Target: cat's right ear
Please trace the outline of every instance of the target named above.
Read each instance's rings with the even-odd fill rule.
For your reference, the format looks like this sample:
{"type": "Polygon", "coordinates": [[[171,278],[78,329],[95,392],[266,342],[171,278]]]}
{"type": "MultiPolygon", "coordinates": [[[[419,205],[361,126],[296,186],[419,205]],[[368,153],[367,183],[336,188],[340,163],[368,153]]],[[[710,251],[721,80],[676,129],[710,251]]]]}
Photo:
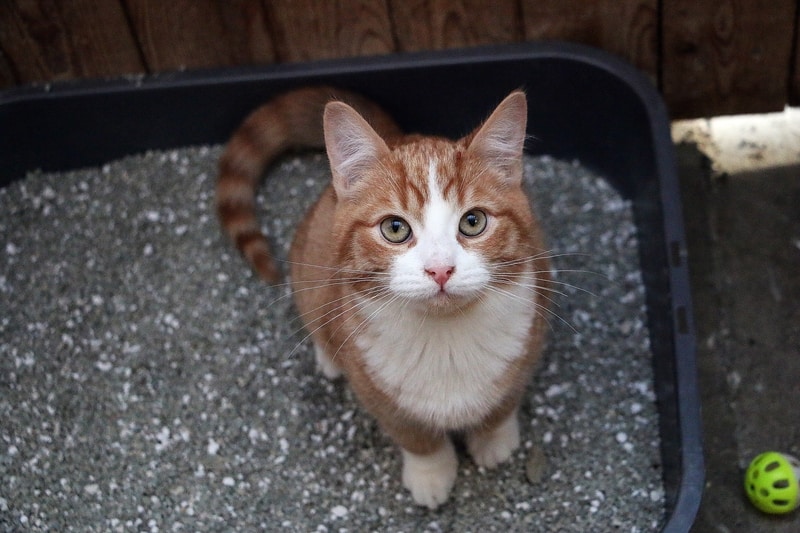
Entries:
{"type": "Polygon", "coordinates": [[[486,121],[475,131],[467,148],[470,152],[482,158],[489,167],[500,171],[503,181],[510,184],[520,184],[522,177],[522,158],[526,134],[527,106],[525,94],[521,91],[514,91],[501,102],[486,121]]]}
{"type": "Polygon", "coordinates": [[[366,121],[351,107],[341,102],[336,101],[326,104],[323,120],[325,143],[333,177],[333,185],[338,198],[351,197],[363,182],[370,170],[381,158],[389,154],[389,149],[384,141],[366,121]]]}

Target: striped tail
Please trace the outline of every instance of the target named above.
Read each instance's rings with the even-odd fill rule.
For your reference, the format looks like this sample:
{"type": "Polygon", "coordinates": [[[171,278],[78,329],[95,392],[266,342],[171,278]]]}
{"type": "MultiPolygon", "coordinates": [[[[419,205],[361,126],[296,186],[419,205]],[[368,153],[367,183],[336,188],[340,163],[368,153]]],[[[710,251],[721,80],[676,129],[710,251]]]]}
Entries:
{"type": "Polygon", "coordinates": [[[269,283],[277,283],[282,276],[256,216],[256,191],[265,170],[280,154],[291,148],[324,148],[324,140],[322,119],[325,105],[332,100],[339,100],[351,105],[383,136],[399,135],[400,130],[391,118],[375,104],[360,95],[328,87],[314,87],[294,90],[279,96],[252,112],[234,133],[220,159],[216,195],[217,212],[222,227],[258,275],[269,283]]]}

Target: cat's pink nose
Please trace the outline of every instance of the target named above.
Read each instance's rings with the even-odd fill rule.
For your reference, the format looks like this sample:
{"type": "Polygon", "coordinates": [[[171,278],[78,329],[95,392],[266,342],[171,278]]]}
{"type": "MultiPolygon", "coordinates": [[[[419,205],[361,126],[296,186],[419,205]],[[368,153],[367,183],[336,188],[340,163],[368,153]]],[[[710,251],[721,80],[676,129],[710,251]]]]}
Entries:
{"type": "Polygon", "coordinates": [[[432,277],[435,282],[443,289],[445,285],[452,275],[454,270],[454,266],[434,266],[434,267],[425,268],[425,272],[432,277]]]}

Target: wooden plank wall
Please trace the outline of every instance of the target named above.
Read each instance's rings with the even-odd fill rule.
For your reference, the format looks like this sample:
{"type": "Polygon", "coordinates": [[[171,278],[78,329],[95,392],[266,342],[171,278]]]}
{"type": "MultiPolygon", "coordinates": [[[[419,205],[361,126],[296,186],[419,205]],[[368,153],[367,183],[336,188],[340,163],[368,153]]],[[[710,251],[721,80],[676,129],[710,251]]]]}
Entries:
{"type": "Polygon", "coordinates": [[[800,0],[261,0],[0,0],[0,87],[68,79],[105,77],[193,68],[300,61],[548,39],[559,39],[592,45],[620,55],[645,72],[661,90],[674,118],[779,110],[788,102],[800,104],[800,34],[800,0]]]}

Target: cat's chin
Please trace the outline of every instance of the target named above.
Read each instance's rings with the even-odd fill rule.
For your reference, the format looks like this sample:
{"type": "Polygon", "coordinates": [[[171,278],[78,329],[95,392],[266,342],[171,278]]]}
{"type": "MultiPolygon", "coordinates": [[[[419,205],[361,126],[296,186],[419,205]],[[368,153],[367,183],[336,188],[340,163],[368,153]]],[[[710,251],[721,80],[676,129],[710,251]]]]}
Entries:
{"type": "Polygon", "coordinates": [[[456,312],[461,312],[475,303],[478,299],[477,295],[472,294],[468,295],[457,295],[442,291],[428,297],[417,301],[418,307],[424,312],[428,314],[448,314],[456,312]]]}

